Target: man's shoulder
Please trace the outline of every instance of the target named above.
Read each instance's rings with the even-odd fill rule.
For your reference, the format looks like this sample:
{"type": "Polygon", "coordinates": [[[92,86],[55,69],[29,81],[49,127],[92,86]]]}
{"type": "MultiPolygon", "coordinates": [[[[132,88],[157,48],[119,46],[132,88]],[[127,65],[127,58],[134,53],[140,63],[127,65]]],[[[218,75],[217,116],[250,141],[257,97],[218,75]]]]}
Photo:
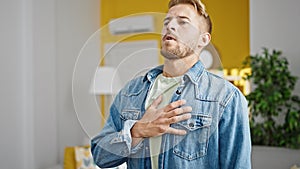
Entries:
{"type": "Polygon", "coordinates": [[[208,78],[211,82],[212,84],[213,82],[214,86],[228,90],[233,91],[237,90],[236,86],[235,86],[230,82],[223,77],[219,77],[221,76],[215,74],[208,71],[206,71],[206,74],[208,78]]]}
{"type": "Polygon", "coordinates": [[[149,85],[148,81],[149,82],[157,77],[162,71],[163,65],[160,65],[158,66],[150,69],[145,73],[135,77],[127,82],[126,84],[121,91],[123,94],[127,95],[138,94],[142,89],[143,91],[148,83],[149,85]]]}
{"type": "Polygon", "coordinates": [[[227,102],[234,93],[239,92],[239,89],[227,80],[223,78],[208,71],[204,71],[206,72],[204,73],[199,81],[198,88],[200,92],[200,94],[199,96],[203,98],[208,98],[213,101],[218,101],[222,103],[223,103],[227,102]]]}
{"type": "Polygon", "coordinates": [[[144,85],[144,80],[142,80],[146,77],[142,76],[137,76],[139,77],[136,77],[128,81],[122,89],[121,92],[122,95],[136,94],[140,92],[144,85]]]}

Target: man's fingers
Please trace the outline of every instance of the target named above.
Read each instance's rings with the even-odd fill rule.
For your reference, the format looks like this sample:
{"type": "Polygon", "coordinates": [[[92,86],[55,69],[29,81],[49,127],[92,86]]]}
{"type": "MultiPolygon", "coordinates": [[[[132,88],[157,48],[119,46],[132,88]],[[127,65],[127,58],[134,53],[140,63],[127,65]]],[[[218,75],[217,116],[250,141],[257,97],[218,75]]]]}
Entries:
{"type": "Polygon", "coordinates": [[[166,123],[171,124],[186,120],[187,120],[191,118],[191,114],[190,113],[186,113],[186,114],[175,116],[172,117],[167,119],[166,122],[166,123]]]}
{"type": "Polygon", "coordinates": [[[169,128],[166,133],[178,135],[184,135],[188,133],[184,130],[174,129],[176,128],[169,127],[169,128]]]}
{"type": "Polygon", "coordinates": [[[177,108],[169,112],[166,112],[166,113],[165,117],[170,118],[174,116],[181,115],[181,114],[188,113],[192,111],[192,107],[190,106],[185,106],[187,107],[183,107],[177,108]]]}
{"type": "Polygon", "coordinates": [[[161,103],[162,99],[162,95],[161,95],[153,101],[151,105],[152,106],[155,108],[157,108],[157,106],[161,103]]]}
{"type": "Polygon", "coordinates": [[[168,112],[176,108],[185,104],[186,102],[186,100],[180,100],[173,102],[164,107],[163,111],[164,109],[164,112],[168,112]]]}

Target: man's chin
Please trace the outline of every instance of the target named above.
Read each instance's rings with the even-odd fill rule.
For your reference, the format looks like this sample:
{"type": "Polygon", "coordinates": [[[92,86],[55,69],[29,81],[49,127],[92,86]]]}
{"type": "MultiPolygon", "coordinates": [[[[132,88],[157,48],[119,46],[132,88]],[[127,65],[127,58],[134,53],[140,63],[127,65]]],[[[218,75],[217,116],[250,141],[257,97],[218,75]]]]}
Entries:
{"type": "Polygon", "coordinates": [[[180,59],[180,58],[175,52],[164,50],[162,49],[160,52],[163,57],[167,59],[172,60],[180,59]]]}

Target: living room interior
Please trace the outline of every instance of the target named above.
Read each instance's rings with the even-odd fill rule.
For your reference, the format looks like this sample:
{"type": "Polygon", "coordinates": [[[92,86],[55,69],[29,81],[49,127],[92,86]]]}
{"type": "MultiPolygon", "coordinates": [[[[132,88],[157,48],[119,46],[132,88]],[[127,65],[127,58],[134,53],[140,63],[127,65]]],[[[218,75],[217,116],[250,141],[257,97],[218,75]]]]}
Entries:
{"type": "MultiPolygon", "coordinates": [[[[95,111],[93,106],[84,107],[87,113],[83,114],[74,104],[78,100],[74,99],[74,92],[83,87],[74,85],[74,79],[79,76],[84,78],[86,74],[80,74],[76,68],[89,66],[79,61],[88,57],[90,53],[84,53],[89,41],[96,37],[100,39],[98,47],[90,49],[101,59],[102,52],[111,45],[110,37],[100,38],[99,32],[111,19],[124,16],[130,13],[139,13],[143,8],[137,8],[140,4],[149,12],[152,8],[136,1],[126,4],[117,4],[121,1],[95,0],[49,0],[45,1],[29,0],[13,0],[1,2],[1,60],[1,75],[3,79],[1,85],[1,131],[2,137],[0,146],[2,151],[0,160],[3,168],[38,169],[65,169],[66,151],[74,155],[74,146],[88,146],[90,137],[101,128],[101,120],[92,117],[87,114],[95,111]],[[133,5],[132,9],[127,6],[133,5]]],[[[213,43],[220,56],[222,70],[226,77],[247,93],[249,90],[245,83],[241,84],[233,78],[246,74],[241,69],[243,60],[249,55],[254,55],[261,51],[263,47],[280,50],[289,62],[289,67],[293,75],[300,77],[300,56],[300,49],[298,45],[300,41],[300,17],[300,1],[296,0],[281,1],[277,0],[246,0],[241,2],[237,0],[226,2],[202,0],[208,7],[208,12],[212,11],[212,19],[216,17],[213,43]]],[[[253,163],[253,169],[271,169],[291,168],[296,169],[300,167],[300,150],[280,148],[277,151],[274,147],[254,146],[252,155],[253,163]]],[[[135,37],[126,40],[127,45],[136,45],[128,41],[141,41],[140,45],[159,45],[154,42],[158,37],[153,35],[145,37],[135,37]]],[[[153,10],[162,13],[166,11],[166,0],[160,1],[164,5],[156,5],[153,1],[153,10]]],[[[163,63],[159,56],[146,63],[141,63],[142,67],[163,63]]],[[[100,63],[100,66],[116,66],[116,61],[107,59],[105,63],[100,63]]],[[[121,78],[132,77],[130,70],[127,71],[120,70],[121,78]]],[[[300,95],[300,82],[298,79],[293,94],[300,95]]],[[[96,95],[100,106],[109,104],[100,101],[102,93],[96,95]]],[[[125,70],[131,62],[127,62],[122,66],[125,70]]],[[[84,87],[88,88],[91,81],[87,81],[84,87]]],[[[102,106],[99,110],[108,109],[102,106]]],[[[140,67],[132,67],[132,71],[140,67]]],[[[95,61],[93,66],[99,64],[95,61]]],[[[219,66],[214,67],[220,71],[219,66]]],[[[117,53],[121,51],[110,51],[117,53]]],[[[109,25],[105,29],[109,30],[109,25]]],[[[118,41],[118,37],[113,41],[118,41]]],[[[121,80],[126,82],[126,78],[121,80]]],[[[85,94],[89,93],[86,89],[85,94]]]]}

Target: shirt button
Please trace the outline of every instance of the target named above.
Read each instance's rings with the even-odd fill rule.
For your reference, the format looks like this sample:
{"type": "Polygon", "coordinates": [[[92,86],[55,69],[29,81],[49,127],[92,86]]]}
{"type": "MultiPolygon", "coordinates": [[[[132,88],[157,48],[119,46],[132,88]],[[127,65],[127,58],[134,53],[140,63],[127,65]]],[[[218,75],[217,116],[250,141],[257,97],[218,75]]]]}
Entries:
{"type": "Polygon", "coordinates": [[[178,90],[177,89],[176,94],[180,95],[181,93],[182,92],[178,90]]]}
{"type": "Polygon", "coordinates": [[[191,128],[194,128],[194,123],[189,123],[189,127],[191,128]]]}

